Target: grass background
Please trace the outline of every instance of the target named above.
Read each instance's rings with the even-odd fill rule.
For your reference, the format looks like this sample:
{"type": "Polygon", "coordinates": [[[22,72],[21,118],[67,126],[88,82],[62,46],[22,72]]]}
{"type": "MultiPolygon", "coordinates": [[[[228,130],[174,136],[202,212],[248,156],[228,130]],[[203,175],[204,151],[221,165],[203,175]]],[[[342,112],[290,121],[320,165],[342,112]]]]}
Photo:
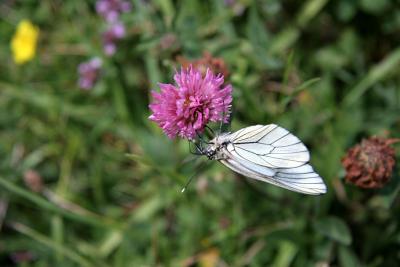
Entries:
{"type": "Polygon", "coordinates": [[[400,5],[398,1],[384,0],[231,1],[233,5],[218,1],[185,0],[132,1],[132,11],[122,16],[129,35],[118,44],[118,53],[110,59],[102,54],[101,33],[107,26],[94,10],[95,1],[5,0],[0,3],[0,223],[0,266],[265,266],[396,266],[400,262],[399,171],[397,167],[390,183],[382,190],[362,190],[343,182],[344,173],[340,161],[347,149],[365,137],[372,136],[400,137],[400,5]],[[298,135],[312,151],[312,163],[328,185],[328,193],[320,197],[305,196],[246,179],[215,163],[203,170],[184,195],[180,192],[188,177],[196,171],[198,160],[194,163],[185,141],[167,139],[157,126],[147,119],[150,89],[157,89],[157,82],[171,82],[175,67],[179,70],[178,55],[191,59],[199,59],[205,50],[225,60],[230,72],[229,81],[234,87],[233,131],[252,124],[278,123],[298,135]],[[19,21],[26,18],[39,26],[40,34],[37,55],[33,61],[21,66],[13,64],[9,43],[19,21]],[[77,87],[77,65],[94,56],[103,57],[102,77],[92,91],[83,91],[77,87]],[[24,182],[24,175],[30,169],[40,174],[45,189],[34,193],[24,182]],[[23,252],[29,252],[29,261],[12,260],[23,252]]]}

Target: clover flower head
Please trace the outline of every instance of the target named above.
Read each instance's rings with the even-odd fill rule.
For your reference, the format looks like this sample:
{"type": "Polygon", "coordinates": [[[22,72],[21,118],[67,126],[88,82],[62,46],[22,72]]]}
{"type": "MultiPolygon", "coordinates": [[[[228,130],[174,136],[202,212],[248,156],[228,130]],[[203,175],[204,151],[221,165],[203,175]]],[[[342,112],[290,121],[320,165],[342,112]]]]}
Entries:
{"type": "Polygon", "coordinates": [[[229,84],[224,85],[224,77],[222,74],[214,75],[210,69],[207,69],[204,75],[197,69],[191,66],[182,70],[174,75],[175,85],[169,84],[159,84],[161,91],[159,92],[152,91],[153,101],[149,106],[153,114],[148,118],[157,123],[163,130],[166,135],[170,138],[180,137],[190,139],[194,139],[197,133],[201,133],[209,122],[228,122],[230,109],[232,100],[232,86],[229,84]]]}
{"type": "Polygon", "coordinates": [[[210,52],[206,51],[204,51],[202,57],[198,59],[194,60],[191,60],[186,58],[182,56],[178,56],[177,59],[180,64],[185,68],[186,68],[191,65],[199,70],[204,74],[207,68],[209,68],[215,73],[222,73],[225,78],[229,77],[229,71],[223,58],[218,57],[214,57],[210,52]]]}
{"type": "Polygon", "coordinates": [[[352,183],[361,188],[380,188],[390,181],[395,163],[395,150],[390,145],[400,141],[400,139],[390,139],[379,137],[370,137],[370,138],[362,140],[362,142],[349,149],[346,155],[342,160],[342,164],[346,171],[346,176],[345,178],[347,182],[352,183]]]}

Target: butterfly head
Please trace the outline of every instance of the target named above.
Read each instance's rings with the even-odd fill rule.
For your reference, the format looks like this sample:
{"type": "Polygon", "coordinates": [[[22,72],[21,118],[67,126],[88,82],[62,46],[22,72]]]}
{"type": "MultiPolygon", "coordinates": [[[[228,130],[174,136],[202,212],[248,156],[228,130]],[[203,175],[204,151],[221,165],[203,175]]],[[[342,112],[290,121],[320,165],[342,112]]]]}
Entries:
{"type": "Polygon", "coordinates": [[[225,149],[229,142],[224,136],[217,136],[208,143],[204,150],[204,155],[205,155],[211,160],[220,160],[225,158],[225,154],[223,153],[224,147],[225,149]]]}
{"type": "Polygon", "coordinates": [[[216,151],[216,150],[210,147],[207,147],[205,153],[205,154],[209,160],[211,160],[215,159],[216,151]]]}

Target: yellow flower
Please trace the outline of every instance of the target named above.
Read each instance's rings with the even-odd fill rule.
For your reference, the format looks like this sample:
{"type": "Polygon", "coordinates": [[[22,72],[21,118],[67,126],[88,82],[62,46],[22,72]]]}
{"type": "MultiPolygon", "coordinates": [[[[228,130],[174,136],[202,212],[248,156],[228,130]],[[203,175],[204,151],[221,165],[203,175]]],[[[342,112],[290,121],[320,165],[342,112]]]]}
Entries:
{"type": "Polygon", "coordinates": [[[35,55],[37,42],[39,31],[38,27],[34,26],[30,21],[26,20],[22,20],[18,25],[16,32],[13,37],[11,41],[11,48],[13,55],[15,63],[20,64],[24,63],[32,59],[35,55]]]}

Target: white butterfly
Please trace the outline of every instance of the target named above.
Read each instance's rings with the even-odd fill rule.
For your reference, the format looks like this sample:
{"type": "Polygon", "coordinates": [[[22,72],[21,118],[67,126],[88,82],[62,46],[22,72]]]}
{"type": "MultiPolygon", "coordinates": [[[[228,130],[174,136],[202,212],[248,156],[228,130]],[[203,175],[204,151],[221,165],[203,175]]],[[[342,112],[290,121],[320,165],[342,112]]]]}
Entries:
{"type": "Polygon", "coordinates": [[[247,127],[233,133],[221,133],[207,143],[207,147],[198,146],[199,154],[205,155],[211,160],[217,160],[234,171],[245,176],[282,187],[292,191],[313,195],[319,195],[327,192],[326,186],[322,179],[313,169],[309,164],[310,156],[309,152],[305,145],[295,136],[285,129],[274,124],[268,125],[258,125],[247,127]]]}

